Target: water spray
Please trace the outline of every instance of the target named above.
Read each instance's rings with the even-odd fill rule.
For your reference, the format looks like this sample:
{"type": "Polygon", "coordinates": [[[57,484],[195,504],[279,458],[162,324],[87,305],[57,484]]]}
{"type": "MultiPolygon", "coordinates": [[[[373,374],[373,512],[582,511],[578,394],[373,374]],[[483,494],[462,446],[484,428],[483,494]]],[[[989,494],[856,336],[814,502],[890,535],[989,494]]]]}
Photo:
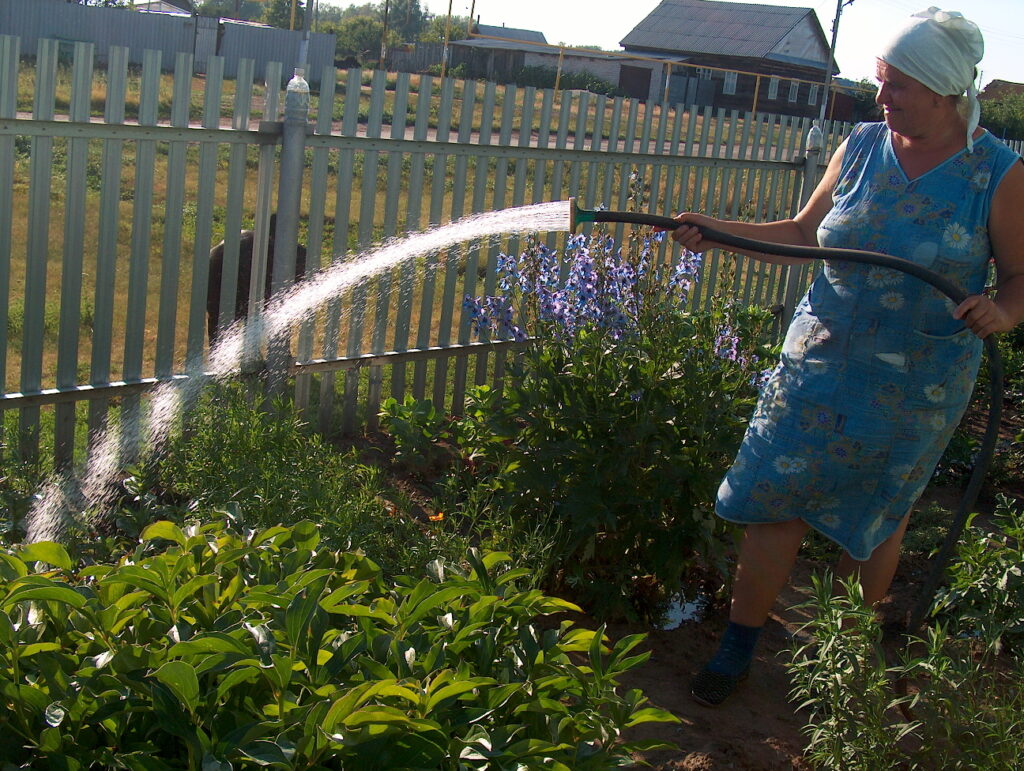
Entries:
{"type": "MultiPolygon", "coordinates": [[[[993,456],[998,436],[1003,399],[1003,365],[994,333],[983,340],[988,358],[990,405],[985,433],[977,454],[974,468],[944,542],[936,555],[920,596],[911,613],[907,628],[908,636],[917,635],[929,610],[945,569],[976,501],[993,456]]],[[[903,272],[928,283],[958,305],[968,297],[966,292],[943,276],[908,260],[874,252],[850,249],[813,247],[773,243],[728,234],[706,226],[686,223],[697,228],[704,239],[741,250],[801,259],[842,261],[878,266],[903,272]]],[[[679,227],[681,223],[670,217],[647,213],[582,209],[571,197],[567,202],[569,209],[569,231],[574,232],[583,223],[623,223],[651,226],[671,231],[679,227]]]]}

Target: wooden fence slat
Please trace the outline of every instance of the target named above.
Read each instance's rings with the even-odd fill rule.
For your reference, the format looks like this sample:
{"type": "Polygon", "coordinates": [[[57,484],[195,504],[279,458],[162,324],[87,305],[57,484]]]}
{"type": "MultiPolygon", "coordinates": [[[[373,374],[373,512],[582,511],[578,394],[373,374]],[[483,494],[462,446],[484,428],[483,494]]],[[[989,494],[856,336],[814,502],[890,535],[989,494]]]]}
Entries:
{"type": "MultiPolygon", "coordinates": [[[[393,348],[396,352],[408,350],[411,331],[412,315],[417,279],[416,265],[408,260],[399,267],[399,287],[393,348]]],[[[408,191],[408,200],[405,224],[406,231],[417,231],[421,229],[422,198],[425,175],[425,153],[415,153],[411,155],[408,191]]],[[[431,98],[431,77],[423,76],[420,81],[413,137],[415,141],[425,141],[428,135],[431,98]]],[[[391,396],[400,402],[404,401],[406,389],[407,365],[403,362],[392,367],[391,396]]],[[[433,273],[433,266],[436,262],[436,255],[428,255],[424,261],[424,275],[420,285],[422,291],[426,293],[426,273],[433,273]]]]}
{"type": "MultiPolygon", "coordinates": [[[[142,379],[146,364],[145,345],[146,319],[152,232],[152,222],[156,153],[156,142],[152,140],[140,140],[136,145],[129,272],[125,320],[124,367],[124,379],[129,382],[142,379]]],[[[139,124],[143,126],[157,125],[159,95],[161,52],[152,49],[144,52],[139,99],[139,124]]],[[[141,433],[141,398],[136,394],[125,398],[122,408],[121,446],[125,456],[131,458],[136,454],[141,433]]]]}
{"type": "MultiPolygon", "coordinates": [[[[57,388],[69,388],[77,384],[80,349],[80,332],[83,289],[83,268],[85,245],[86,195],[87,186],[86,169],[88,159],[89,139],[67,139],[67,168],[64,219],[63,256],[61,270],[60,316],[58,337],[57,388]]],[[[81,123],[88,122],[90,117],[94,48],[92,43],[78,42],[74,48],[71,101],[69,108],[69,121],[81,123]]],[[[70,402],[57,405],[55,412],[54,462],[57,469],[70,468],[74,459],[76,419],[76,404],[70,402]]]]}
{"type": "MultiPolygon", "coordinates": [[[[318,147],[313,150],[313,159],[310,177],[309,212],[308,217],[305,270],[306,275],[312,275],[321,268],[325,223],[325,212],[327,196],[329,149],[318,147]]],[[[325,66],[321,74],[319,97],[315,130],[317,134],[329,136],[332,132],[332,119],[337,73],[333,66],[325,66]]],[[[315,418],[310,412],[310,401],[312,385],[312,375],[299,373],[296,377],[295,390],[295,407],[307,422],[312,422],[315,418]]],[[[314,316],[304,320],[300,326],[298,337],[297,358],[299,362],[312,361],[316,320],[314,316]]]]}
{"type": "MultiPolygon", "coordinates": [[[[30,149],[30,176],[28,226],[24,295],[24,312],[21,363],[21,393],[31,393],[42,389],[42,367],[49,240],[50,202],[52,183],[53,139],[46,137],[32,137],[30,149]]],[[[35,93],[33,107],[33,118],[37,120],[52,120],[55,112],[56,79],[58,44],[57,40],[39,40],[37,52],[35,93]]],[[[22,409],[19,418],[21,457],[36,458],[39,450],[39,408],[22,409]]]]}
{"type": "MultiPolygon", "coordinates": [[[[431,341],[437,278],[440,256],[436,253],[428,256],[423,286],[416,342],[417,349],[424,349],[429,346],[431,341]]],[[[438,154],[433,157],[431,172],[431,193],[429,223],[433,225],[441,222],[447,176],[447,154],[438,154]]],[[[446,77],[440,84],[441,92],[438,113],[437,142],[448,143],[450,136],[454,102],[454,81],[446,77]]],[[[413,385],[413,396],[419,400],[426,397],[427,361],[417,361],[414,366],[413,385]]],[[[435,383],[439,379],[435,368],[435,383]]],[[[435,399],[435,404],[443,404],[435,399]]]]}
{"type": "MultiPolygon", "coordinates": [[[[96,258],[90,384],[108,383],[111,379],[114,296],[120,210],[121,172],[125,141],[112,137],[103,141],[102,172],[98,219],[99,231],[96,258]]],[[[107,72],[107,87],[104,110],[104,122],[108,125],[118,125],[124,122],[129,50],[125,47],[113,46],[108,49],[107,72]]],[[[91,437],[100,431],[106,419],[109,403],[105,398],[89,401],[88,429],[91,437]]]]}
{"type": "MultiPolygon", "coordinates": [[[[184,142],[172,142],[168,148],[167,173],[167,189],[165,207],[164,234],[162,250],[158,330],[156,346],[155,377],[168,377],[174,373],[175,347],[178,306],[178,293],[182,254],[181,249],[182,224],[180,215],[184,208],[185,190],[186,155],[187,148],[184,142]]],[[[186,53],[179,53],[176,59],[172,105],[171,126],[188,127],[191,93],[193,56],[186,53]]]]}
{"type": "MultiPolygon", "coordinates": [[[[207,305],[207,287],[209,275],[209,256],[212,240],[212,217],[215,198],[217,154],[217,145],[205,142],[200,148],[197,190],[195,232],[193,252],[192,285],[190,294],[188,335],[186,350],[186,365],[188,373],[197,374],[203,369],[203,352],[207,335],[206,309],[207,305]]],[[[204,105],[202,123],[204,128],[218,128],[220,120],[220,101],[223,85],[224,59],[218,56],[208,58],[204,87],[204,105]]]]}
{"type": "MultiPolygon", "coordinates": [[[[354,185],[355,150],[343,149],[339,154],[335,201],[335,225],[332,255],[335,260],[349,259],[349,232],[351,219],[352,192],[354,185]]],[[[352,136],[357,134],[361,88],[361,71],[353,69],[345,72],[345,94],[342,112],[341,135],[352,136]]],[[[323,357],[329,359],[337,357],[340,350],[343,298],[337,297],[329,301],[325,310],[323,357]]],[[[326,372],[321,375],[318,423],[324,433],[333,430],[332,415],[335,399],[335,372],[326,372]]]]}
{"type": "MultiPolygon", "coordinates": [[[[480,244],[467,244],[455,251],[462,254],[463,285],[460,297],[474,297],[477,293],[476,288],[480,263],[480,244]]],[[[484,86],[484,97],[480,120],[479,146],[486,147],[492,144],[494,131],[496,92],[496,84],[489,82],[484,86]]],[[[489,159],[481,153],[475,159],[475,171],[471,212],[475,213],[484,211],[490,170],[489,159]]],[[[461,415],[467,383],[469,361],[468,356],[460,355],[455,357],[455,364],[450,407],[451,414],[461,415]]],[[[470,321],[464,305],[455,298],[451,301],[459,307],[457,340],[461,346],[470,342],[470,321]]]]}
{"type": "MultiPolygon", "coordinates": [[[[452,247],[445,251],[445,278],[439,319],[438,346],[444,348],[451,344],[455,309],[456,288],[460,263],[460,248],[452,247]]],[[[458,143],[469,143],[473,127],[473,116],[477,87],[476,82],[465,81],[463,85],[463,92],[458,137],[458,143]]],[[[463,215],[467,182],[467,158],[460,156],[455,159],[455,172],[453,180],[451,218],[453,222],[463,215]]],[[[436,406],[444,405],[446,400],[449,360],[443,357],[436,362],[433,401],[436,406]]],[[[490,125],[481,118],[481,132],[490,125]]]]}
{"type": "MultiPolygon", "coordinates": [[[[13,212],[13,196],[15,151],[15,136],[0,136],[0,318],[8,320],[10,309],[11,267],[13,212]]],[[[14,118],[16,114],[20,40],[12,36],[0,35],[0,119],[14,118]]],[[[0,324],[0,388],[7,389],[8,324],[0,324]]],[[[0,411],[0,459],[5,454],[3,449],[4,429],[3,413],[0,411]]]]}

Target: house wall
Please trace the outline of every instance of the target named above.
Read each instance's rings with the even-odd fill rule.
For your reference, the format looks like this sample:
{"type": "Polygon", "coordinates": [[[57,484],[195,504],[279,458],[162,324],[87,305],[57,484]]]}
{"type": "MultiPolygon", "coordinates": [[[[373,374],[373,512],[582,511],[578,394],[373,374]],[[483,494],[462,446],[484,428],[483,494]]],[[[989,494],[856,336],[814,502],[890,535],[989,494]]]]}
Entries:
{"type": "Polygon", "coordinates": [[[697,67],[714,68],[709,77],[714,83],[714,106],[745,111],[753,109],[755,88],[757,88],[757,111],[779,113],[807,117],[815,117],[819,114],[823,88],[824,72],[810,68],[769,60],[707,55],[694,55],[689,58],[688,63],[696,67],[672,67],[672,77],[693,77],[698,75],[697,67]],[[761,74],[760,87],[755,86],[757,79],[754,74],[738,74],[735,94],[724,94],[726,73],[721,70],[729,69],[761,74]],[[777,76],[780,80],[776,98],[769,99],[770,76],[777,76]],[[792,79],[799,79],[796,102],[789,102],[790,84],[792,79]],[[814,104],[808,103],[812,83],[807,81],[818,83],[817,98],[814,104]]]}
{"type": "Polygon", "coordinates": [[[828,58],[828,50],[821,38],[816,32],[808,17],[806,17],[792,30],[772,49],[772,53],[820,62],[823,70],[828,58]]]}

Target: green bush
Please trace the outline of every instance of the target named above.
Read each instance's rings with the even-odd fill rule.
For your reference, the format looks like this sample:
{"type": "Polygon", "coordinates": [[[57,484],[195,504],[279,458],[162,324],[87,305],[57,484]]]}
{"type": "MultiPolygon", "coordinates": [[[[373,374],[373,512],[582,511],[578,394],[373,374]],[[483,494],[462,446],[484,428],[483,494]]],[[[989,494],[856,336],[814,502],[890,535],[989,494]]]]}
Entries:
{"type": "Polygon", "coordinates": [[[701,269],[698,255],[683,255],[676,264],[667,263],[660,237],[636,232],[620,253],[614,240],[599,232],[571,240],[563,256],[535,243],[518,257],[502,255],[497,259],[502,296],[465,300],[471,325],[492,335],[531,341],[522,358],[511,366],[503,395],[484,393],[486,407],[471,406],[456,428],[463,459],[476,482],[489,485],[518,527],[533,530],[555,524],[561,579],[594,614],[656,616],[665,597],[712,573],[727,576],[728,528],[712,514],[716,489],[738,446],[757,392],[755,380],[772,354],[765,344],[771,313],[715,300],[707,310],[687,308],[688,291],[701,269]]]}
{"type": "Polygon", "coordinates": [[[261,408],[240,384],[210,387],[162,453],[131,482],[141,496],[149,491],[159,500],[173,500],[205,511],[233,504],[241,507],[250,526],[265,527],[311,519],[320,523],[325,541],[336,547],[363,549],[389,573],[401,572],[427,563],[437,547],[418,524],[403,516],[392,516],[382,498],[386,488],[380,470],[359,462],[354,451],[339,451],[310,429],[288,404],[279,404],[272,411],[261,408]]]}
{"type": "Polygon", "coordinates": [[[321,548],[313,523],[240,533],[214,523],[182,529],[166,520],[147,527],[138,546],[122,558],[76,567],[63,546],[42,542],[0,554],[0,758],[23,769],[220,769],[261,766],[290,769],[515,768],[601,769],[627,764],[636,746],[616,743],[625,726],[675,719],[647,706],[639,691],[618,692],[618,677],[647,658],[634,652],[639,634],[605,646],[602,632],[578,629],[570,622],[538,624],[541,617],[577,609],[565,602],[515,587],[524,570],[501,571],[505,555],[471,556],[468,575],[436,562],[432,578],[385,581],[379,568],[364,555],[321,548]]]}
{"type": "Polygon", "coordinates": [[[991,534],[969,527],[949,572],[951,584],[938,595],[933,609],[941,621],[902,651],[896,664],[889,665],[874,611],[864,606],[859,584],[845,583],[845,592],[833,597],[831,578],[814,579],[813,619],[803,629],[813,640],[793,649],[789,668],[793,681],[792,698],[809,714],[805,729],[810,741],[804,757],[819,769],[988,769],[1019,768],[1020,729],[1024,722],[1024,660],[1020,656],[1020,636],[1024,628],[1024,583],[1020,578],[1024,557],[1024,515],[1003,501],[997,521],[1003,529],[991,534]]]}
{"type": "Polygon", "coordinates": [[[515,72],[509,77],[509,81],[521,86],[530,86],[542,89],[549,89],[554,88],[557,80],[560,90],[585,90],[609,96],[627,96],[626,92],[614,84],[603,80],[589,72],[562,71],[560,78],[555,68],[544,66],[525,66],[515,72]]]}
{"type": "Polygon", "coordinates": [[[1006,646],[1016,655],[1024,654],[1024,511],[1003,495],[999,500],[993,519],[993,528],[988,531],[977,526],[973,517],[964,531],[957,552],[948,569],[948,585],[939,590],[934,609],[938,617],[981,639],[996,649],[1006,646]]]}

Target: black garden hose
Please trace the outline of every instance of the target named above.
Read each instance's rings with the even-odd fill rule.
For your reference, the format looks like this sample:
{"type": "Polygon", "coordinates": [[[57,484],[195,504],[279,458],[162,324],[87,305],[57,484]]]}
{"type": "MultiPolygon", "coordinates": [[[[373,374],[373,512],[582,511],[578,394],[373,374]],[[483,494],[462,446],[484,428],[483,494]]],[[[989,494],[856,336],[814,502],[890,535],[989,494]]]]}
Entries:
{"type": "MultiPolygon", "coordinates": [[[[990,334],[983,340],[988,358],[990,404],[986,429],[977,454],[973,470],[945,540],[933,560],[932,566],[910,615],[907,627],[908,637],[918,636],[948,563],[976,501],[993,456],[998,437],[1003,399],[1003,368],[995,334],[990,334]]],[[[937,273],[907,260],[875,252],[850,249],[837,249],[778,244],[727,234],[709,227],[696,225],[704,239],[742,250],[794,258],[835,260],[879,266],[907,273],[933,286],[958,306],[969,296],[961,288],[937,273]]],[[[670,217],[646,213],[582,210],[570,199],[571,232],[582,222],[626,223],[646,225],[672,231],[681,225],[670,217]]]]}

